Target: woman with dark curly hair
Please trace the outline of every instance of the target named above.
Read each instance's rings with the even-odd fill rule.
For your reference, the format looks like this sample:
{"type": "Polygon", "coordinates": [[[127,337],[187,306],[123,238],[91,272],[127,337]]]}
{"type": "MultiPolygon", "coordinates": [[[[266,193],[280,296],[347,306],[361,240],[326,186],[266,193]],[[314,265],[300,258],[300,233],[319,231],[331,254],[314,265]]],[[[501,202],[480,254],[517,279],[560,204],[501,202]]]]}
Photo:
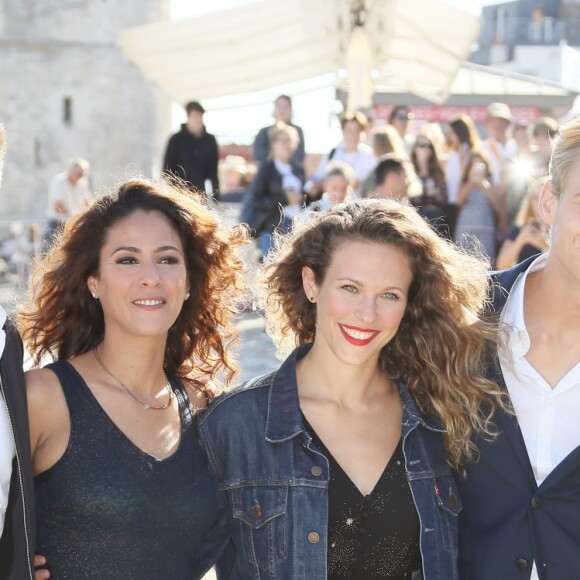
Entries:
{"type": "Polygon", "coordinates": [[[462,507],[453,473],[477,454],[470,437],[475,433],[494,437],[492,416],[497,404],[503,405],[499,388],[482,376],[487,339],[495,339],[495,331],[479,319],[486,301],[486,264],[461,252],[437,234],[413,208],[392,200],[366,200],[339,205],[297,224],[265,265],[261,305],[266,309],[268,330],[278,343],[280,354],[293,350],[280,369],[216,399],[200,417],[201,440],[225,497],[240,578],[319,579],[372,578],[440,580],[457,578],[457,516],[462,507]]]}
{"type": "Polygon", "coordinates": [[[245,266],[239,252],[245,240],[244,229],[225,230],[214,214],[187,191],[143,180],[131,180],[72,219],[38,268],[30,288],[30,297],[19,318],[22,336],[38,366],[48,354],[57,362],[26,373],[37,514],[37,552],[46,557],[52,578],[120,578],[179,579],[200,578],[224,551],[229,543],[218,492],[199,447],[194,422],[195,410],[205,406],[210,394],[204,385],[219,372],[229,381],[237,368],[228,348],[236,336],[232,320],[245,266]]]}

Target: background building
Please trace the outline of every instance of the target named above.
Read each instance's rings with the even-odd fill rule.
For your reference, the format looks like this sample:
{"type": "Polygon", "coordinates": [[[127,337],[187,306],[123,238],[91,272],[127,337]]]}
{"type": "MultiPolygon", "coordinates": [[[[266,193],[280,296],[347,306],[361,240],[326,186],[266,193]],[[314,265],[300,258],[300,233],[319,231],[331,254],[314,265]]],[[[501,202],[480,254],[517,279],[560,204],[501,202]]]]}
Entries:
{"type": "Polygon", "coordinates": [[[0,120],[6,126],[9,142],[3,186],[0,192],[0,215],[44,215],[48,182],[53,175],[64,170],[70,158],[80,156],[89,160],[92,168],[91,179],[94,189],[113,185],[117,179],[136,174],[150,175],[159,167],[165,140],[170,130],[170,101],[139,72],[117,49],[116,40],[120,29],[165,19],[169,16],[168,0],[5,0],[1,0],[0,8],[0,120]]]}
{"type": "Polygon", "coordinates": [[[580,0],[519,0],[482,7],[482,29],[477,49],[469,59],[473,62],[527,75],[531,75],[558,82],[573,90],[580,91],[580,10],[580,0]]]}

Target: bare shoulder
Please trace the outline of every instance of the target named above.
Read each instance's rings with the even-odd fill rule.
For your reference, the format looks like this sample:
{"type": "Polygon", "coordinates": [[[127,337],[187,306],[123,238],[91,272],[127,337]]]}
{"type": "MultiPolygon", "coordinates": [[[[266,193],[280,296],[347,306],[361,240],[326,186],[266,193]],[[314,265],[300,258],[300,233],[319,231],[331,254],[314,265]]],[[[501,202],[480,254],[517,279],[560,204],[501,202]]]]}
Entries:
{"type": "Polygon", "coordinates": [[[26,387],[29,404],[45,404],[50,405],[51,400],[57,395],[61,393],[60,383],[55,373],[49,369],[34,369],[24,373],[25,379],[26,387]]]}
{"type": "Polygon", "coordinates": [[[59,381],[54,372],[48,369],[28,370],[25,374],[25,379],[28,403],[30,430],[33,455],[37,449],[41,447],[56,433],[68,427],[68,415],[66,401],[59,381]]]}

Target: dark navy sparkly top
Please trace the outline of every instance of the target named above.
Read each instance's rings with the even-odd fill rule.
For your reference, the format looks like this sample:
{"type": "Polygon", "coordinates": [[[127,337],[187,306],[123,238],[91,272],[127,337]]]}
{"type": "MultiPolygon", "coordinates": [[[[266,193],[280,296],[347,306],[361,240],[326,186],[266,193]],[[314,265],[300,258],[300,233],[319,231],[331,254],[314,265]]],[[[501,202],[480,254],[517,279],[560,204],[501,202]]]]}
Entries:
{"type": "Polygon", "coordinates": [[[35,477],[37,528],[36,553],[46,556],[53,580],[92,578],[112,580],[191,580],[203,576],[227,542],[224,531],[225,521],[218,517],[217,487],[209,474],[198,443],[191,405],[182,384],[172,378],[171,383],[179,404],[182,426],[181,440],[178,449],[168,458],[159,460],[137,448],[111,420],[99,404],[82,378],[70,363],[61,361],[48,366],[58,375],[67,401],[71,422],[70,440],[63,457],[51,468],[35,477]]]}
{"type": "Polygon", "coordinates": [[[401,439],[372,493],[365,495],[361,493],[326,447],[312,427],[305,421],[314,442],[329,461],[330,470],[328,532],[328,580],[410,580],[421,577],[420,530],[419,518],[406,477],[401,439]]]}

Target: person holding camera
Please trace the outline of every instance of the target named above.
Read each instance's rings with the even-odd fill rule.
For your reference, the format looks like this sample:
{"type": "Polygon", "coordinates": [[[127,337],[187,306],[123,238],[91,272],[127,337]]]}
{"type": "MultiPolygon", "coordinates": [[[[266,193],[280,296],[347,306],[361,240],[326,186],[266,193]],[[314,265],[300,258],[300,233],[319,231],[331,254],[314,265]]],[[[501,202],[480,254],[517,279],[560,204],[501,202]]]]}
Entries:
{"type": "Polygon", "coordinates": [[[482,152],[474,151],[469,154],[463,176],[456,204],[460,207],[455,233],[455,242],[460,246],[468,250],[484,254],[490,261],[494,260],[496,253],[496,233],[493,191],[491,183],[491,170],[489,162],[482,152]]]}
{"type": "Polygon", "coordinates": [[[540,189],[548,178],[544,179],[539,181],[535,180],[530,187],[526,196],[523,201],[514,225],[508,230],[496,260],[496,268],[501,270],[509,268],[514,265],[548,250],[549,246],[548,229],[547,225],[539,219],[539,213],[538,206],[540,189]]]}

